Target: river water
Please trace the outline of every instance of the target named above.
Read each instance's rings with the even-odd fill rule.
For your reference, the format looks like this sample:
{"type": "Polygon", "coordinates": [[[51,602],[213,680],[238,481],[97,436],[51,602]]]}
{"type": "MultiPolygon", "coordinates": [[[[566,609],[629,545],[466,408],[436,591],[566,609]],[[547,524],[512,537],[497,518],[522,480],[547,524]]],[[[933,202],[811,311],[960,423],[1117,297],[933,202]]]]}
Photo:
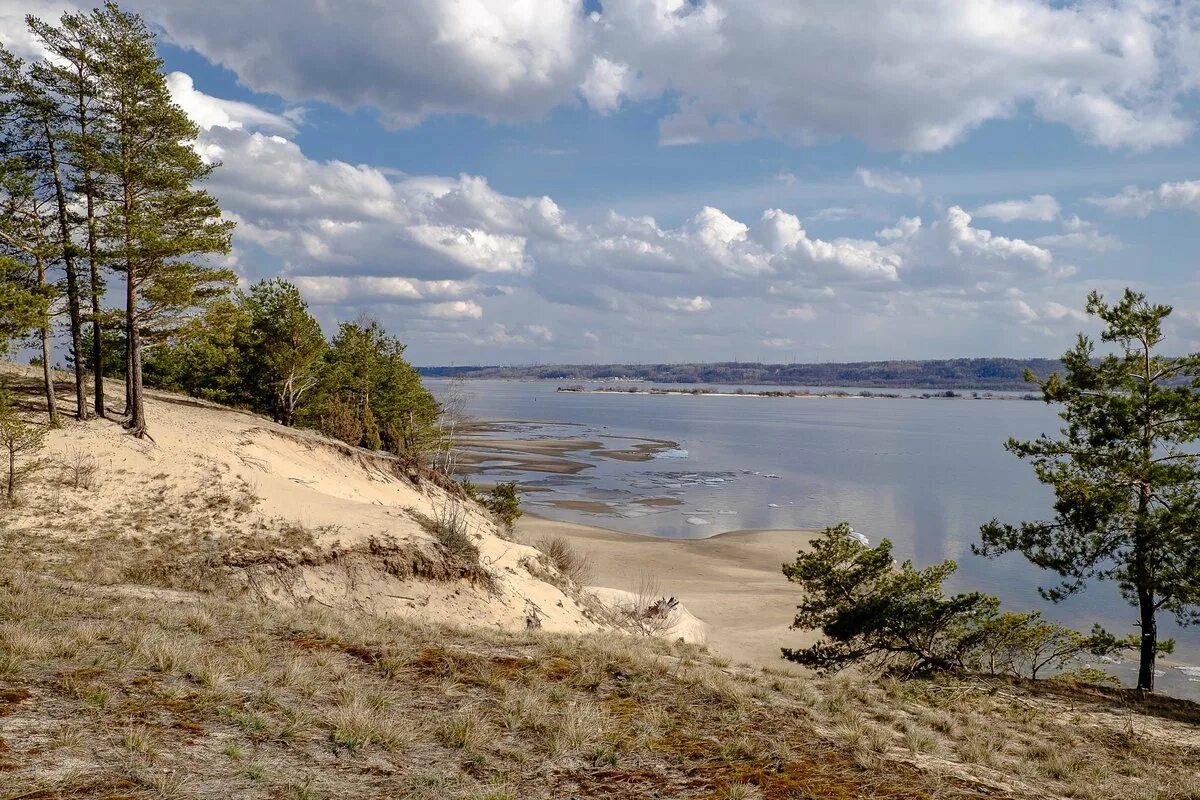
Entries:
{"type": "MultiPolygon", "coordinates": [[[[1081,594],[1055,605],[1040,598],[1037,587],[1053,584],[1054,575],[1035,568],[1017,554],[987,560],[971,553],[981,524],[994,517],[1010,523],[1047,517],[1053,494],[1037,482],[1029,466],[1003,450],[1007,437],[1030,438],[1060,428],[1054,408],[1025,400],[811,398],[778,398],[558,392],[554,381],[466,381],[467,412],[477,419],[539,421],[544,425],[513,427],[518,435],[533,438],[584,437],[619,449],[627,436],[672,441],[678,444],[641,463],[588,457],[588,467],[573,476],[493,469],[485,473],[489,480],[515,479],[527,490],[526,506],[539,515],[661,537],[699,538],[730,530],[765,528],[820,528],[845,520],[874,543],[885,537],[893,541],[895,556],[923,566],[950,558],[960,566],[948,587],[994,594],[1011,610],[1041,609],[1049,618],[1084,631],[1097,621],[1113,632],[1132,632],[1136,614],[1111,583],[1093,583],[1081,594]],[[643,505],[636,500],[666,497],[677,506],[643,505]]],[[[1200,628],[1179,629],[1170,617],[1160,620],[1160,633],[1177,638],[1176,667],[1166,666],[1158,681],[1165,692],[1200,699],[1200,650],[1200,628]]],[[[1135,665],[1123,662],[1112,667],[1125,680],[1136,679],[1135,665]]],[[[427,383],[436,394],[445,394],[447,383],[433,379],[427,383]]]]}

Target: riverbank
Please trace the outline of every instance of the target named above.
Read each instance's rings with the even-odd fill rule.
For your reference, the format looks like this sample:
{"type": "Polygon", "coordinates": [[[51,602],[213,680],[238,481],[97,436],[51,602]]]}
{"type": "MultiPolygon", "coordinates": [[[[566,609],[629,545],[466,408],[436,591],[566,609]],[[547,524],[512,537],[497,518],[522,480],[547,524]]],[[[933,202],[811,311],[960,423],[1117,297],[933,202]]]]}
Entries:
{"type": "Polygon", "coordinates": [[[862,390],[858,391],[834,390],[813,391],[805,389],[777,390],[751,390],[739,389],[732,391],[709,388],[642,388],[634,386],[592,387],[574,385],[557,387],[556,392],[570,394],[604,394],[670,396],[817,399],[924,399],[1008,400],[1041,401],[1041,395],[1031,393],[1019,394],[996,394],[990,391],[958,391],[950,390],[918,393],[904,393],[862,390]]]}
{"type": "Polygon", "coordinates": [[[636,592],[647,580],[656,583],[658,595],[675,597],[707,626],[707,642],[712,650],[733,662],[799,671],[781,658],[780,648],[805,646],[813,641],[814,633],[790,630],[799,591],[783,577],[781,565],[794,559],[797,551],[811,542],[816,533],[802,530],[753,530],[725,533],[705,539],[676,540],[634,535],[596,527],[527,515],[518,522],[517,531],[522,541],[531,542],[550,536],[562,536],[591,561],[593,586],[636,592]]]}

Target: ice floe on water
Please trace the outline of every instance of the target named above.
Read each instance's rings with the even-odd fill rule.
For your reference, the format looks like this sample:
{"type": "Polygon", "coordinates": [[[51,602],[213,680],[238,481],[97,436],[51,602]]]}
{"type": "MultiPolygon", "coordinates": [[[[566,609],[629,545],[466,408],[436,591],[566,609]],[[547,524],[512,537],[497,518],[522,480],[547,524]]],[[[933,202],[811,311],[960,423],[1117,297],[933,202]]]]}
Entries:
{"type": "Polygon", "coordinates": [[[705,519],[700,517],[693,516],[687,518],[686,521],[689,525],[698,526],[706,525],[710,524],[710,520],[705,519]]]}
{"type": "Polygon", "coordinates": [[[779,504],[775,503],[768,503],[767,506],[769,508],[780,508],[779,504]]]}
{"type": "Polygon", "coordinates": [[[681,489],[694,486],[720,486],[737,479],[735,473],[727,472],[710,472],[656,471],[654,472],[639,472],[629,476],[628,480],[631,487],[639,489],[651,488],[656,489],[681,489]]]}
{"type": "Polygon", "coordinates": [[[654,455],[654,459],[685,459],[689,457],[688,449],[676,448],[674,449],[669,449],[659,452],[654,455]]]}
{"type": "Polygon", "coordinates": [[[1189,682],[1200,682],[1200,666],[1180,666],[1176,668],[1186,676],[1189,682]]]}
{"type": "Polygon", "coordinates": [[[864,546],[869,547],[870,545],[870,540],[864,535],[860,533],[852,527],[849,530],[848,536],[864,546]]]}

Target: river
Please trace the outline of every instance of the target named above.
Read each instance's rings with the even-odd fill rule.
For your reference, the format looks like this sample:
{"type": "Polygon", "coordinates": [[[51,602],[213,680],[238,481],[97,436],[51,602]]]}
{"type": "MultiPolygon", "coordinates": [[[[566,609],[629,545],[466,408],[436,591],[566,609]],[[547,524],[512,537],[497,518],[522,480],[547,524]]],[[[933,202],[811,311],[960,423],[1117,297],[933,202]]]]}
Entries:
{"type": "MultiPolygon", "coordinates": [[[[573,475],[496,469],[486,470],[488,480],[516,479],[526,491],[526,508],[544,516],[662,537],[706,537],[728,530],[766,528],[816,529],[845,520],[874,543],[888,537],[898,559],[912,559],[918,567],[953,558],[960,567],[947,586],[954,590],[978,590],[998,596],[1010,610],[1040,609],[1051,619],[1084,631],[1097,621],[1113,632],[1133,632],[1136,610],[1120,598],[1115,584],[1094,582],[1082,593],[1056,605],[1040,598],[1037,587],[1052,585],[1055,576],[1034,567],[1017,554],[987,560],[970,552],[979,537],[979,526],[994,517],[1007,522],[1045,518],[1051,511],[1052,492],[1037,482],[1030,467],[1003,449],[1007,437],[1030,438],[1060,428],[1055,409],[1036,401],[923,398],[783,398],[558,392],[554,381],[463,381],[468,414],[478,419],[539,421],[547,424],[516,426],[506,436],[587,438],[620,447],[624,436],[677,442],[648,462],[585,457],[587,468],[573,475]],[[637,503],[648,498],[669,498],[670,505],[637,503]]],[[[1177,639],[1177,653],[1159,678],[1163,691],[1200,699],[1200,657],[1200,628],[1179,628],[1169,616],[1160,620],[1160,635],[1177,639]]],[[[1126,661],[1112,667],[1125,680],[1135,679],[1135,665],[1126,661]]],[[[432,391],[444,396],[448,383],[431,379],[432,391]]]]}

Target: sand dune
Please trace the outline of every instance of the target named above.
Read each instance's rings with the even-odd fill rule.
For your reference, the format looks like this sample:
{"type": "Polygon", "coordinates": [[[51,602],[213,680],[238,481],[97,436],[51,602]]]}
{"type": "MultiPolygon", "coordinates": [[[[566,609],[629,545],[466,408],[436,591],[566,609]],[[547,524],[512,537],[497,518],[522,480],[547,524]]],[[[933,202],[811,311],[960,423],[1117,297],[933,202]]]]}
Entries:
{"type": "Polygon", "coordinates": [[[789,666],[780,656],[781,646],[802,646],[813,641],[813,633],[790,630],[799,590],[784,578],[781,569],[815,534],[806,531],[776,530],[730,532],[702,540],[667,540],[527,516],[518,523],[518,532],[526,542],[550,535],[564,536],[592,558],[594,584],[608,588],[635,592],[646,579],[654,580],[662,594],[678,597],[686,608],[707,626],[707,643],[721,655],[734,661],[783,669],[789,666]]]}
{"type": "MultiPolygon", "coordinates": [[[[491,577],[491,587],[461,579],[428,577],[443,557],[423,518],[437,518],[451,502],[448,493],[428,480],[413,481],[390,457],[353,448],[310,432],[283,427],[261,416],[167,393],[147,391],[147,414],[153,441],[134,439],[115,420],[95,419],[83,423],[65,418],[63,427],[49,433],[43,455],[50,465],[27,486],[23,503],[5,516],[10,532],[31,541],[54,542],[69,549],[104,539],[129,553],[156,538],[264,541],[281,531],[302,531],[308,543],[302,552],[279,552],[280,571],[287,567],[287,584],[274,580],[264,590],[299,600],[458,625],[522,629],[534,609],[546,630],[576,632],[599,628],[592,612],[562,587],[537,550],[504,537],[490,516],[477,507],[462,504],[466,529],[480,551],[479,563],[491,577]],[[83,461],[95,465],[95,484],[83,488],[62,485],[64,465],[83,461]]],[[[28,368],[0,365],[6,379],[24,393],[31,419],[38,415],[36,375],[28,368]]],[[[66,392],[59,392],[65,415],[74,411],[66,392]]],[[[113,396],[109,406],[120,409],[123,399],[113,396]]]]}

